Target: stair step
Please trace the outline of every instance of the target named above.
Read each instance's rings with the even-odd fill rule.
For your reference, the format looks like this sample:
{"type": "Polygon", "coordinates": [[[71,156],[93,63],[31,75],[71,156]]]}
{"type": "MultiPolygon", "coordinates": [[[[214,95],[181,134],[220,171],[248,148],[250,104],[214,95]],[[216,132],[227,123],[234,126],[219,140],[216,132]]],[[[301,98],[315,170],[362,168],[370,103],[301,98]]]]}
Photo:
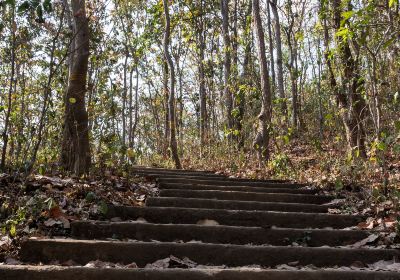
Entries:
{"type": "Polygon", "coordinates": [[[145,280],[250,280],[318,280],[322,279],[327,280],[400,280],[400,273],[396,272],[382,271],[343,270],[337,269],[323,269],[310,271],[290,270],[258,270],[242,268],[240,269],[165,269],[161,270],[155,269],[137,269],[103,268],[71,267],[51,266],[0,266],[0,279],[5,280],[88,280],[132,280],[136,279],[145,280]]]}
{"type": "Polygon", "coordinates": [[[30,239],[22,244],[21,253],[21,259],[26,262],[41,263],[47,264],[57,259],[61,263],[71,260],[83,265],[94,260],[98,260],[115,263],[129,264],[135,262],[139,267],[143,267],[147,264],[172,256],[182,259],[186,257],[198,264],[209,265],[224,265],[233,267],[251,265],[259,265],[265,267],[270,267],[295,262],[299,265],[307,265],[312,264],[318,267],[350,266],[356,262],[366,264],[371,264],[383,260],[397,260],[400,256],[399,250],[330,248],[326,247],[311,248],[307,247],[286,247],[231,245],[196,243],[166,243],[91,241],[85,241],[65,239],[46,239],[40,240],[30,239]]]}
{"type": "Polygon", "coordinates": [[[229,186],[227,182],[227,186],[213,185],[199,185],[191,184],[169,183],[159,183],[158,185],[160,189],[195,190],[201,191],[204,190],[231,191],[253,192],[264,193],[280,193],[303,194],[314,194],[318,191],[315,190],[307,189],[281,188],[267,188],[259,187],[237,186],[229,186]]]}
{"type": "Polygon", "coordinates": [[[288,188],[296,188],[308,186],[304,184],[283,182],[268,181],[266,182],[262,181],[246,180],[241,180],[221,178],[199,179],[195,179],[180,177],[160,177],[158,180],[159,183],[181,183],[186,184],[209,185],[218,185],[241,186],[252,186],[257,187],[288,188]]]}
{"type": "Polygon", "coordinates": [[[139,169],[135,168],[130,171],[134,174],[151,174],[161,176],[167,176],[171,175],[175,177],[176,176],[190,176],[207,177],[212,178],[216,177],[222,178],[226,178],[226,176],[225,175],[217,174],[210,172],[199,171],[181,170],[156,169],[150,168],[145,168],[139,169]]]}
{"type": "Polygon", "coordinates": [[[322,204],[330,202],[334,198],[330,196],[315,195],[293,194],[271,193],[244,192],[236,191],[228,191],[206,190],[186,190],[168,189],[164,189],[160,191],[160,197],[174,197],[197,198],[229,200],[249,201],[270,202],[300,203],[317,204],[322,204]]]}
{"type": "Polygon", "coordinates": [[[360,216],[340,215],[336,215],[317,213],[292,213],[280,212],[258,211],[230,210],[214,209],[183,208],[167,207],[137,207],[115,206],[109,206],[107,217],[119,217],[125,219],[135,219],[142,218],[151,223],[159,223],[166,224],[170,223],[181,224],[196,224],[200,221],[208,219],[214,220],[223,225],[244,226],[255,226],[268,227],[273,226],[291,228],[344,228],[356,225],[360,222],[365,220],[365,217],[360,216]]]}
{"type": "Polygon", "coordinates": [[[130,169],[133,171],[152,171],[163,172],[182,173],[190,173],[209,174],[216,174],[212,171],[206,170],[201,170],[183,169],[176,169],[164,168],[156,167],[140,166],[136,165],[138,166],[134,166],[130,169]]]}
{"type": "Polygon", "coordinates": [[[318,280],[322,279],[327,280],[400,280],[400,273],[396,272],[382,271],[372,271],[333,269],[323,269],[307,271],[294,270],[252,269],[247,268],[235,269],[137,269],[103,268],[71,267],[49,266],[0,266],[0,279],[5,280],[88,280],[132,280],[136,279],[145,280],[250,280],[318,280]]]}
{"type": "Polygon", "coordinates": [[[225,200],[205,199],[174,197],[149,197],[146,201],[146,206],[170,207],[193,208],[223,209],[230,210],[249,210],[270,211],[293,212],[318,213],[326,213],[330,207],[327,205],[307,204],[289,203],[269,202],[239,201],[225,200]]]}
{"type": "Polygon", "coordinates": [[[131,239],[148,242],[154,240],[164,242],[184,241],[182,242],[199,241],[206,243],[247,245],[246,244],[262,245],[265,244],[281,246],[291,245],[295,242],[309,247],[350,245],[355,243],[368,237],[370,233],[366,231],[338,230],[313,230],[276,228],[268,229],[257,227],[212,226],[173,224],[155,224],[132,222],[113,222],[79,221],[71,224],[72,234],[73,237],[83,239],[104,239],[108,238],[123,239],[131,239]]]}

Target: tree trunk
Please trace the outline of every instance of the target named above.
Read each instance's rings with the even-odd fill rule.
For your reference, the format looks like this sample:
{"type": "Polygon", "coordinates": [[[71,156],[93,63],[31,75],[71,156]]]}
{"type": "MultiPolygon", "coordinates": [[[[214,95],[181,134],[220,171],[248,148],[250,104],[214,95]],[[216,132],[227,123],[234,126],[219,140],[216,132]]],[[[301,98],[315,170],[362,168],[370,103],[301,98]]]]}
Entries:
{"type": "Polygon", "coordinates": [[[273,97],[275,95],[276,85],[275,62],[274,64],[274,50],[272,32],[271,23],[271,19],[270,6],[268,2],[267,5],[267,23],[268,27],[269,47],[270,60],[271,70],[271,76],[272,82],[271,91],[273,97]]]}
{"type": "Polygon", "coordinates": [[[12,95],[14,86],[16,59],[16,53],[15,55],[16,47],[16,31],[13,27],[16,25],[15,20],[15,4],[10,5],[11,13],[11,21],[10,25],[11,29],[11,69],[9,87],[7,98],[7,109],[4,124],[4,129],[2,134],[3,144],[1,158],[0,166],[0,170],[5,171],[6,165],[7,145],[8,147],[9,133],[10,120],[12,105],[12,95]]]}
{"type": "Polygon", "coordinates": [[[271,5],[271,9],[274,16],[275,28],[276,45],[277,61],[277,78],[279,98],[281,99],[281,110],[284,115],[288,114],[287,113],[287,106],[285,93],[284,88],[283,64],[282,46],[281,31],[280,23],[277,4],[277,0],[269,0],[269,4],[271,5]]]}
{"type": "MultiPolygon", "coordinates": [[[[338,36],[338,51],[343,69],[342,85],[340,89],[336,84],[336,81],[333,76],[332,66],[329,64],[331,76],[331,83],[336,86],[336,93],[338,102],[341,109],[340,110],[346,133],[346,137],[349,151],[355,152],[362,157],[366,157],[365,134],[363,122],[365,118],[366,105],[364,100],[361,95],[363,88],[363,82],[360,78],[360,75],[358,63],[353,56],[348,41],[338,36]]],[[[348,21],[342,18],[341,0],[332,0],[334,24],[335,29],[338,30],[348,21]]],[[[325,38],[327,42],[327,27],[325,24],[325,38]]],[[[330,62],[330,57],[326,59],[330,62]]]]}
{"type": "Polygon", "coordinates": [[[170,135],[170,125],[169,112],[168,108],[169,108],[168,102],[169,98],[168,77],[169,70],[168,67],[168,62],[164,60],[163,65],[163,84],[164,104],[165,109],[164,120],[165,124],[164,131],[164,145],[163,150],[164,156],[167,156],[168,152],[169,141],[170,135]]]}
{"type": "Polygon", "coordinates": [[[88,20],[86,16],[85,0],[72,0],[71,4],[73,19],[72,41],[70,51],[69,64],[69,82],[66,94],[63,139],[62,143],[61,160],[62,165],[66,170],[79,175],[89,172],[91,162],[89,138],[88,117],[85,105],[86,84],[88,67],[89,51],[89,33],[88,20]]]}
{"type": "Polygon", "coordinates": [[[262,106],[261,111],[259,115],[259,126],[256,138],[254,142],[255,147],[258,152],[260,163],[265,162],[269,159],[270,155],[269,144],[269,133],[271,121],[271,91],[270,86],[268,66],[268,62],[266,58],[266,52],[264,34],[260,12],[259,0],[253,0],[253,12],[255,27],[257,33],[258,49],[258,53],[260,65],[261,91],[262,89],[262,106]]]}
{"type": "Polygon", "coordinates": [[[170,89],[168,103],[169,108],[170,132],[170,148],[172,157],[175,163],[176,169],[182,169],[178,153],[178,150],[176,138],[176,129],[175,118],[176,120],[175,111],[175,73],[173,61],[171,56],[169,52],[170,36],[170,18],[169,11],[168,0],[163,0],[166,27],[164,37],[164,54],[167,61],[169,67],[170,77],[170,89]]]}
{"type": "Polygon", "coordinates": [[[229,0],[220,0],[221,7],[222,23],[222,27],[224,43],[224,90],[225,102],[227,118],[227,129],[230,131],[234,127],[234,123],[232,114],[233,106],[233,98],[232,93],[230,88],[231,86],[230,80],[231,74],[231,47],[232,49],[229,31],[229,0]]]}
{"type": "Polygon", "coordinates": [[[201,146],[203,147],[206,141],[207,137],[207,115],[206,100],[205,71],[204,67],[205,59],[205,50],[206,46],[205,39],[205,33],[203,13],[203,0],[200,0],[200,14],[199,27],[200,27],[198,31],[199,35],[198,40],[199,38],[199,80],[200,88],[199,86],[200,100],[200,132],[201,146]]]}
{"type": "MultiPolygon", "coordinates": [[[[250,68],[252,52],[252,38],[251,34],[252,16],[252,0],[250,0],[248,4],[248,8],[244,19],[243,26],[243,30],[245,30],[243,39],[245,43],[244,50],[243,71],[241,77],[241,85],[251,86],[251,81],[250,68]]],[[[245,90],[239,88],[238,93],[237,99],[238,114],[236,123],[237,123],[236,129],[239,131],[238,148],[244,148],[245,140],[243,129],[243,123],[245,111],[246,99],[246,94],[245,90]]]]}

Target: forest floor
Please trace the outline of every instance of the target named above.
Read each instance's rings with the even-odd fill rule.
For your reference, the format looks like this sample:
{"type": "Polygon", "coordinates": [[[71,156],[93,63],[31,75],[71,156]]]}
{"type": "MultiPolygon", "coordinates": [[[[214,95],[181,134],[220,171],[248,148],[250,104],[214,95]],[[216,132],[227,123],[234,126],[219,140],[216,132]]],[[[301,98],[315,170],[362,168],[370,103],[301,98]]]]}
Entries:
{"type": "Polygon", "coordinates": [[[21,242],[30,237],[68,236],[70,232],[70,223],[77,220],[102,219],[107,212],[108,205],[143,206],[147,196],[154,196],[158,192],[154,182],[139,178],[128,178],[115,175],[110,172],[106,172],[101,175],[88,177],[84,179],[71,177],[65,177],[58,174],[34,175],[24,179],[6,174],[0,174],[0,223],[1,227],[0,238],[0,262],[11,263],[17,262],[21,242]]]}
{"type": "MultiPolygon", "coordinates": [[[[21,242],[30,237],[70,236],[70,222],[78,220],[102,220],[107,211],[108,205],[143,206],[148,196],[158,196],[158,189],[154,181],[149,178],[139,177],[132,177],[128,178],[116,172],[106,171],[84,178],[65,177],[60,174],[32,175],[25,179],[7,174],[0,174],[0,222],[1,226],[0,241],[0,263],[11,264],[19,264],[18,255],[21,242]]],[[[399,190],[395,188],[400,180],[399,163],[393,160],[389,164],[391,187],[391,193],[387,195],[382,195],[379,171],[364,168],[358,168],[354,165],[343,164],[334,159],[334,153],[313,153],[306,147],[298,147],[285,151],[289,156],[284,160],[287,164],[298,167],[296,173],[290,173],[290,168],[280,173],[277,177],[286,177],[318,188],[320,194],[339,197],[332,202],[329,210],[330,214],[360,214],[370,216],[367,220],[359,224],[355,228],[375,231],[371,236],[355,245],[359,247],[392,248],[400,248],[400,232],[399,190]]],[[[209,162],[208,168],[216,172],[233,177],[254,178],[266,178],[271,177],[272,173],[249,163],[233,167],[222,168],[209,162]]],[[[205,167],[198,163],[191,165],[185,164],[192,169],[205,167]]]]}

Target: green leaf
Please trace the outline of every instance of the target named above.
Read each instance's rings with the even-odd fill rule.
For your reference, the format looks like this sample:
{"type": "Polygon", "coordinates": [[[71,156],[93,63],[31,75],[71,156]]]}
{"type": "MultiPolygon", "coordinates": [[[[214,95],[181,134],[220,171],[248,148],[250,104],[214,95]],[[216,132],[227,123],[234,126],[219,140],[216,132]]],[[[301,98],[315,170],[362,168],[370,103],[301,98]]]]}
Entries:
{"type": "Polygon", "coordinates": [[[42,5],[45,12],[50,13],[52,11],[52,7],[51,0],[44,0],[43,4],[42,5]]]}
{"type": "Polygon", "coordinates": [[[389,0],[389,7],[391,8],[395,6],[395,4],[398,4],[398,0],[389,0]]]}
{"type": "Polygon", "coordinates": [[[72,104],[75,104],[77,100],[75,99],[77,98],[69,98],[69,102],[72,104]]]}
{"type": "Polygon", "coordinates": [[[43,10],[41,5],[37,6],[36,10],[36,14],[38,18],[37,21],[37,22],[42,23],[44,23],[43,14],[43,10]]]}
{"type": "Polygon", "coordinates": [[[393,147],[393,151],[396,155],[400,155],[400,144],[395,144],[393,147]]]}
{"type": "Polygon", "coordinates": [[[347,12],[343,12],[342,15],[343,20],[347,20],[351,18],[355,13],[354,11],[345,11],[347,12]]]}
{"type": "Polygon", "coordinates": [[[101,214],[106,215],[108,211],[108,207],[106,203],[103,201],[101,201],[99,205],[99,210],[101,214]]]}
{"type": "Polygon", "coordinates": [[[335,185],[335,189],[338,191],[342,190],[344,186],[343,182],[341,181],[343,180],[337,179],[336,178],[335,185]]]}
{"type": "Polygon", "coordinates": [[[384,142],[380,142],[377,144],[377,148],[382,151],[385,151],[386,149],[386,144],[384,142]]]}
{"type": "Polygon", "coordinates": [[[399,133],[400,131],[400,120],[395,120],[397,121],[394,121],[396,132],[399,133]]]}
{"type": "Polygon", "coordinates": [[[10,228],[9,232],[11,237],[15,237],[17,232],[16,231],[16,226],[13,222],[10,227],[10,228]]]}
{"type": "Polygon", "coordinates": [[[29,1],[25,1],[20,5],[19,6],[17,12],[21,14],[26,12],[27,11],[31,8],[31,3],[30,5],[29,1]]]}

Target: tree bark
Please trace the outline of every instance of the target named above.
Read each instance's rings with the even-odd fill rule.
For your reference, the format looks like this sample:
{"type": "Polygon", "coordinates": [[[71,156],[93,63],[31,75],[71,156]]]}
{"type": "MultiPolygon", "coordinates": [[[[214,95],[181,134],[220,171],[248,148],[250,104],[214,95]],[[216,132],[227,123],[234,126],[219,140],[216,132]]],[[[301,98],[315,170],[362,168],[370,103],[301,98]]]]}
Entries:
{"type": "Polygon", "coordinates": [[[271,122],[271,91],[270,86],[268,66],[268,62],[266,58],[266,53],[264,33],[262,26],[262,22],[260,12],[259,0],[253,0],[253,12],[255,27],[257,35],[258,49],[258,53],[260,65],[261,91],[262,89],[262,106],[261,111],[259,115],[259,126],[258,130],[257,135],[254,142],[255,147],[258,152],[260,163],[268,161],[270,156],[269,143],[269,133],[271,122]]]}
{"type": "Polygon", "coordinates": [[[170,29],[171,27],[169,11],[168,0],[163,0],[164,11],[165,17],[165,23],[166,25],[164,37],[164,54],[167,61],[169,67],[170,77],[170,89],[168,103],[169,108],[170,134],[170,148],[172,157],[175,163],[176,170],[182,168],[179,157],[177,144],[176,137],[176,126],[175,122],[176,118],[175,113],[175,73],[174,64],[171,56],[169,52],[170,36],[170,29]]]}
{"type": "Polygon", "coordinates": [[[73,35],[69,56],[69,82],[66,94],[65,107],[65,111],[61,157],[61,162],[64,169],[79,175],[89,172],[91,162],[89,136],[88,119],[85,103],[86,84],[88,67],[89,51],[89,33],[88,20],[86,16],[85,0],[71,0],[71,7],[73,18],[73,35]]]}
{"type": "Polygon", "coordinates": [[[0,166],[0,170],[5,171],[6,165],[7,146],[8,146],[9,135],[8,131],[9,131],[11,111],[12,107],[12,97],[14,86],[15,81],[16,57],[16,31],[14,27],[16,26],[15,19],[15,4],[10,5],[11,13],[11,21],[10,25],[11,31],[11,69],[9,87],[7,98],[7,109],[4,124],[4,129],[2,134],[3,144],[1,158],[0,166]]]}
{"type": "Polygon", "coordinates": [[[231,55],[232,49],[230,36],[229,31],[229,0],[222,0],[220,1],[222,20],[222,26],[224,45],[224,91],[226,111],[227,125],[227,129],[231,130],[234,126],[233,115],[232,117],[233,103],[233,96],[232,96],[230,79],[231,75],[231,55]]]}
{"type": "MultiPolygon", "coordinates": [[[[365,118],[366,105],[364,100],[361,95],[363,88],[363,82],[360,78],[360,72],[358,63],[352,54],[348,40],[338,37],[338,51],[341,62],[343,66],[343,70],[342,85],[340,89],[336,84],[336,80],[332,76],[331,79],[331,83],[336,85],[336,94],[339,105],[342,118],[346,133],[346,136],[349,152],[357,152],[357,156],[366,157],[365,134],[363,122],[365,118]]],[[[343,19],[342,14],[343,10],[342,9],[340,0],[332,0],[334,26],[337,31],[348,21],[343,19]]],[[[331,77],[333,73],[332,66],[330,66],[331,77]]],[[[325,36],[327,36],[327,31],[325,31],[325,36]]],[[[328,29],[326,25],[324,29],[328,29]]]]}
{"type": "Polygon", "coordinates": [[[274,64],[274,50],[272,32],[271,23],[271,19],[270,6],[268,2],[267,5],[267,17],[268,23],[267,21],[268,29],[269,49],[270,58],[271,72],[271,76],[272,82],[271,91],[273,97],[275,95],[276,85],[275,62],[274,64]]]}
{"type": "Polygon", "coordinates": [[[203,0],[200,0],[200,14],[198,35],[199,45],[199,77],[200,109],[200,132],[201,146],[203,147],[206,141],[207,137],[207,125],[208,119],[207,121],[206,94],[206,85],[204,64],[205,62],[205,50],[206,46],[205,39],[205,32],[203,12],[204,12],[204,6],[203,0]]]}
{"type": "Polygon", "coordinates": [[[274,15],[275,29],[276,50],[277,54],[277,78],[279,98],[281,99],[281,110],[284,115],[288,114],[287,113],[287,105],[285,92],[284,87],[283,64],[282,46],[281,31],[280,21],[279,16],[277,4],[277,0],[269,0],[269,4],[270,4],[273,15],[274,15]]]}

